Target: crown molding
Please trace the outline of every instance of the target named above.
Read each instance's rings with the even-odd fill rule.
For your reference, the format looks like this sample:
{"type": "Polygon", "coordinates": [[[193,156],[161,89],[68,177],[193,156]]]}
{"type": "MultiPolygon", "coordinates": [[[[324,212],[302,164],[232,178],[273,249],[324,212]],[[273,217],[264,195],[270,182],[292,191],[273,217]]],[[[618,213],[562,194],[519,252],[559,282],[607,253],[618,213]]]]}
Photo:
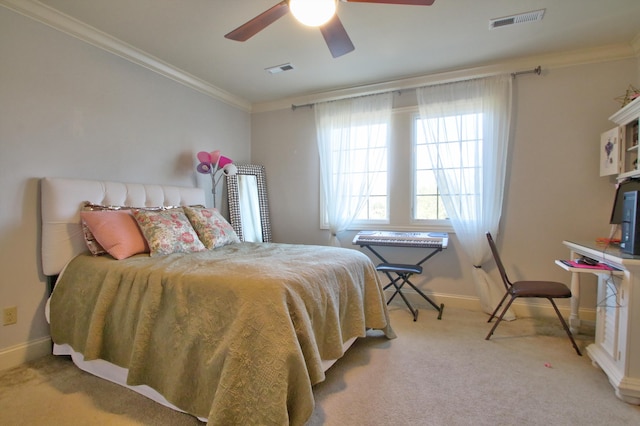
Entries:
{"type": "Polygon", "coordinates": [[[45,5],[36,0],[0,0],[0,6],[35,20],[152,71],[229,105],[247,112],[264,112],[291,108],[292,105],[302,105],[390,91],[401,91],[432,84],[437,84],[512,72],[541,65],[546,70],[586,64],[619,60],[634,57],[640,59],[640,32],[627,44],[601,47],[590,49],[543,55],[464,69],[460,69],[353,87],[331,91],[314,93],[272,101],[252,104],[248,101],[214,86],[149,54],[99,30],[45,5]]]}
{"type": "Polygon", "coordinates": [[[287,98],[271,102],[254,103],[251,112],[255,113],[286,109],[292,108],[293,105],[308,105],[320,102],[330,101],[385,92],[410,90],[429,85],[446,83],[520,71],[541,66],[544,73],[550,69],[627,59],[640,56],[636,53],[640,51],[640,34],[634,39],[635,45],[624,44],[535,56],[476,67],[449,71],[354,87],[287,98]]]}
{"type": "Polygon", "coordinates": [[[120,57],[213,98],[236,108],[249,112],[251,108],[251,103],[243,99],[210,84],[151,55],[99,30],[43,4],[35,0],[0,0],[0,5],[15,12],[44,24],[69,35],[120,57]]]}

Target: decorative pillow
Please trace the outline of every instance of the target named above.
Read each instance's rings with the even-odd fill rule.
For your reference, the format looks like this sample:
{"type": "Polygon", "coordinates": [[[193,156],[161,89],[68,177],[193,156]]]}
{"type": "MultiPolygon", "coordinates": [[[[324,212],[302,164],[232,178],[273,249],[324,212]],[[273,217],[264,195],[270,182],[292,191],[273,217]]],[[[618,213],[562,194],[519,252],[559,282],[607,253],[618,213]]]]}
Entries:
{"type": "MultiPolygon", "coordinates": [[[[83,203],[82,211],[116,211],[137,209],[149,211],[157,211],[181,208],[180,206],[174,206],[142,207],[115,206],[111,205],[105,205],[95,204],[88,201],[83,203]]],[[[83,220],[81,222],[85,242],[89,250],[93,255],[97,256],[106,254],[107,252],[98,242],[89,228],[83,220]]],[[[205,207],[201,205],[194,205],[194,207],[205,207]]]]}
{"type": "MultiPolygon", "coordinates": [[[[94,256],[98,256],[106,254],[108,252],[96,241],[95,237],[87,225],[83,218],[81,221],[84,239],[87,247],[94,256]]],[[[82,218],[82,212],[81,215],[82,218]]]]}
{"type": "Polygon", "coordinates": [[[115,258],[119,260],[129,257],[135,254],[149,252],[149,248],[130,210],[105,210],[101,211],[81,211],[80,215],[83,222],[90,231],[95,240],[101,248],[115,258]]]}
{"type": "MultiPolygon", "coordinates": [[[[96,239],[91,230],[87,225],[85,221],[81,220],[82,229],[86,245],[90,252],[95,256],[103,255],[107,253],[107,252],[96,239]]],[[[121,206],[104,205],[96,204],[86,201],[83,205],[81,211],[118,211],[131,210],[131,207],[121,206]]],[[[159,210],[163,207],[151,207],[152,210],[159,210]]],[[[82,220],[82,213],[81,218],[82,220]]]]}
{"type": "Polygon", "coordinates": [[[205,250],[205,247],[198,237],[182,208],[159,211],[133,210],[133,215],[139,226],[149,246],[151,256],[158,255],[164,255],[179,252],[195,252],[205,250]]]}
{"type": "Polygon", "coordinates": [[[239,243],[240,241],[232,226],[226,220],[215,208],[211,209],[194,207],[182,207],[185,213],[200,239],[208,249],[218,248],[228,244],[239,243]]]}
{"type": "MultiPolygon", "coordinates": [[[[82,217],[82,212],[81,214],[81,223],[84,237],[87,247],[92,254],[96,256],[103,255],[108,252],[100,245],[82,217]]],[[[121,207],[115,206],[107,206],[94,204],[89,202],[85,202],[83,206],[81,211],[104,211],[121,210],[121,207]]]]}

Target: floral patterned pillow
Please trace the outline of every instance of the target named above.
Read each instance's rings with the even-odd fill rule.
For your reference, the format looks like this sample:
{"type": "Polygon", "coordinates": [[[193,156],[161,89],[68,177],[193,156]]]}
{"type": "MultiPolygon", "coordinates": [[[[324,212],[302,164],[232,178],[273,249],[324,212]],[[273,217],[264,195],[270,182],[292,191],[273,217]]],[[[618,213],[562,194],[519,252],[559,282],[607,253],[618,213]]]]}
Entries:
{"type": "Polygon", "coordinates": [[[202,242],[199,239],[194,229],[181,208],[159,211],[133,210],[133,214],[149,246],[151,256],[158,255],[165,255],[178,252],[188,253],[202,251],[206,249],[202,242]]]}
{"type": "Polygon", "coordinates": [[[240,241],[232,226],[226,220],[215,208],[211,209],[192,207],[182,207],[185,213],[200,239],[208,249],[214,249],[228,244],[239,243],[240,241]]]}

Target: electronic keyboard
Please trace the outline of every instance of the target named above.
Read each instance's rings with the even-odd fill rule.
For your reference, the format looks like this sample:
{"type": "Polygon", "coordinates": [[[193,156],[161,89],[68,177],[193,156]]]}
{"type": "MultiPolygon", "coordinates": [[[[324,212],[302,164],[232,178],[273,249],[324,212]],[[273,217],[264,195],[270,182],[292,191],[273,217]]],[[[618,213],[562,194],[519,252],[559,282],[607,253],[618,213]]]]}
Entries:
{"type": "Polygon", "coordinates": [[[361,246],[384,246],[407,247],[420,247],[429,248],[446,249],[448,244],[448,234],[436,232],[405,232],[383,231],[360,231],[353,239],[352,244],[361,246]]]}

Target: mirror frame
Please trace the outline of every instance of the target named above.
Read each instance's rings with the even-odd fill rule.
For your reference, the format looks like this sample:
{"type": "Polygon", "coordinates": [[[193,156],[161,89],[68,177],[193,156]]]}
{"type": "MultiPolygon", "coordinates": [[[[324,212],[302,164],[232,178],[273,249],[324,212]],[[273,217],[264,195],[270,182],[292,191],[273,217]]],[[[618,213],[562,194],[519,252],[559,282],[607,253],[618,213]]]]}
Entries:
{"type": "Polygon", "coordinates": [[[244,236],[242,230],[242,223],[240,211],[240,206],[238,180],[238,175],[251,175],[256,176],[262,232],[262,236],[263,242],[272,242],[267,192],[266,177],[264,166],[251,164],[236,164],[237,170],[236,175],[226,175],[227,194],[229,209],[229,215],[231,224],[241,241],[244,241],[244,236]]]}

